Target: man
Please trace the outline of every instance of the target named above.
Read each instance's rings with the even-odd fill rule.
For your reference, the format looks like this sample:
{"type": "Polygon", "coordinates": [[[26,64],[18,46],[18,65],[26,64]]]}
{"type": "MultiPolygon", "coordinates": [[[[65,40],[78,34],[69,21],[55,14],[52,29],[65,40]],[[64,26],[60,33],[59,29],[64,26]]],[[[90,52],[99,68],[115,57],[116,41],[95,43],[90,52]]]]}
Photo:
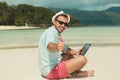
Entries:
{"type": "Polygon", "coordinates": [[[45,30],[40,39],[39,44],[40,63],[40,66],[41,74],[45,77],[49,79],[59,79],[68,77],[70,74],[75,73],[76,73],[76,76],[80,77],[93,76],[94,71],[92,70],[85,71],[81,71],[81,70],[86,63],[87,62],[86,57],[82,55],[78,55],[79,54],[81,50],[81,49],[77,51],[70,48],[64,43],[62,38],[61,33],[65,30],[67,26],[70,21],[70,16],[62,11],[61,11],[57,13],[52,17],[52,21],[53,25],[49,28],[46,30],[45,30]],[[74,55],[77,55],[77,56],[78,57],[74,57],[74,55]]]}

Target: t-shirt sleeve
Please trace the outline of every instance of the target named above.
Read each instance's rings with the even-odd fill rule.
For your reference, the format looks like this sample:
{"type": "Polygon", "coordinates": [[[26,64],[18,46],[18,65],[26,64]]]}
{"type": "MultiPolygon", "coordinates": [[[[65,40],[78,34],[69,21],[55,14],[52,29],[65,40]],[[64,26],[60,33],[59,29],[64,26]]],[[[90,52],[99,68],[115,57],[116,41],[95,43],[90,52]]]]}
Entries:
{"type": "Polygon", "coordinates": [[[46,47],[49,45],[47,44],[51,42],[52,43],[56,43],[56,38],[54,33],[52,31],[50,34],[49,32],[46,36],[46,47]]]}

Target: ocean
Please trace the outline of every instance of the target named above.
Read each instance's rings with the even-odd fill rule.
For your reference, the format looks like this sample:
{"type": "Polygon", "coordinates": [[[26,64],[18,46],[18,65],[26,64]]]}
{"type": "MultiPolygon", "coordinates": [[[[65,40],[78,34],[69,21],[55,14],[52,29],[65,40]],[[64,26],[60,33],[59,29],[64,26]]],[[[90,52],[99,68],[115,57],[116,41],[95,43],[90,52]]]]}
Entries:
{"type": "MultiPolygon", "coordinates": [[[[101,26],[97,27],[93,26],[95,27],[83,27],[67,28],[62,34],[63,38],[65,43],[70,46],[81,46],[86,43],[91,43],[95,46],[108,46],[112,45],[113,47],[113,45],[117,46],[120,45],[120,26],[101,26]]],[[[45,29],[28,29],[26,30],[0,30],[0,49],[13,48],[21,48],[38,47],[39,39],[42,33],[45,29]]]]}

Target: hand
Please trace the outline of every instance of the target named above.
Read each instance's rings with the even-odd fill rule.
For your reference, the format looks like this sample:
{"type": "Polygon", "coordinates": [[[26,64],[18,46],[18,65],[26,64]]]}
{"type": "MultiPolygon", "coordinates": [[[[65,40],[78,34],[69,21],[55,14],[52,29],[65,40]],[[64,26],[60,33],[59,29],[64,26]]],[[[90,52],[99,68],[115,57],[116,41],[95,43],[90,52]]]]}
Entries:
{"type": "Polygon", "coordinates": [[[62,36],[59,36],[58,43],[58,49],[59,51],[63,51],[64,49],[64,44],[62,38],[62,36]]]}
{"type": "Polygon", "coordinates": [[[76,50],[77,54],[77,55],[81,55],[81,53],[83,49],[84,48],[79,48],[76,50]]]}

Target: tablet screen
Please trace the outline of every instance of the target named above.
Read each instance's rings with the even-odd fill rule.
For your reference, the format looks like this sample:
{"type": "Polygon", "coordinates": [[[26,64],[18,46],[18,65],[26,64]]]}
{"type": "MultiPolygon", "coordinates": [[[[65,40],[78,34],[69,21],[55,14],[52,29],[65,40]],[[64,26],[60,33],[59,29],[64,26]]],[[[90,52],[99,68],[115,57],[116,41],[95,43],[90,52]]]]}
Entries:
{"type": "Polygon", "coordinates": [[[81,53],[81,55],[85,55],[89,48],[90,48],[91,44],[90,43],[86,43],[83,47],[82,49],[83,49],[81,53]]]}

